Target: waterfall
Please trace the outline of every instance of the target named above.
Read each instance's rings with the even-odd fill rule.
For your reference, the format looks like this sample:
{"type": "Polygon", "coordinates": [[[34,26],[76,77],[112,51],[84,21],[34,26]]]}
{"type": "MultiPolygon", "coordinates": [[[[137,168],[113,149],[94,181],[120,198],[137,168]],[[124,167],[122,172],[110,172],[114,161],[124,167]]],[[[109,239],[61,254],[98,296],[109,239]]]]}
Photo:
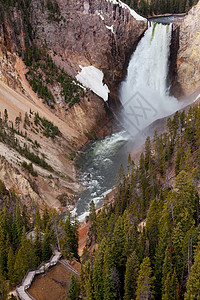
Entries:
{"type": "Polygon", "coordinates": [[[124,82],[122,82],[120,92],[120,100],[123,107],[122,114],[124,125],[128,132],[133,136],[139,132],[155,120],[171,114],[182,107],[180,104],[174,97],[170,97],[168,91],[168,84],[167,84],[169,64],[169,58],[171,38],[172,24],[166,25],[156,23],[152,23],[139,43],[130,60],[127,72],[127,76],[124,82]]]}
{"type": "MultiPolygon", "coordinates": [[[[179,103],[175,98],[168,96],[168,87],[167,83],[169,50],[171,38],[171,25],[165,26],[161,24],[152,23],[141,40],[132,56],[128,67],[126,80],[122,83],[120,99],[123,105],[122,114],[125,127],[132,137],[156,119],[169,115],[181,107],[179,103]]],[[[97,141],[89,145],[77,162],[80,169],[79,179],[86,188],[81,194],[73,213],[79,215],[79,220],[83,220],[88,213],[90,200],[93,200],[97,207],[103,203],[103,197],[115,185],[115,176],[118,172],[121,164],[127,165],[128,153],[137,147],[137,139],[133,139],[123,131],[114,134],[100,141],[97,141]]],[[[121,114],[118,119],[121,120],[121,114]]]]}

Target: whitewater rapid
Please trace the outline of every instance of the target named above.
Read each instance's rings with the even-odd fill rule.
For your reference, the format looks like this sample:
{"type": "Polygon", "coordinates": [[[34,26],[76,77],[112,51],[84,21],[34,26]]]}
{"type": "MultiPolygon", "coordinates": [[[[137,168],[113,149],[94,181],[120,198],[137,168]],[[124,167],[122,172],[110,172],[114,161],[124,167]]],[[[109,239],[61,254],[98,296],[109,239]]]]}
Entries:
{"type": "Polygon", "coordinates": [[[87,147],[77,162],[77,166],[79,170],[79,179],[85,189],[77,203],[75,208],[73,211],[73,215],[78,214],[78,220],[82,221],[88,213],[91,200],[93,200],[96,206],[97,207],[102,206],[105,195],[111,191],[114,186],[116,182],[118,172],[121,164],[125,165],[127,164],[128,154],[130,151],[131,147],[129,148],[127,144],[129,141],[129,135],[124,131],[122,131],[111,135],[100,141],[96,141],[88,146],[87,147]]]}
{"type": "Polygon", "coordinates": [[[169,88],[168,79],[169,61],[171,38],[172,24],[166,25],[156,23],[152,23],[139,43],[130,60],[127,71],[127,76],[124,82],[122,82],[120,93],[120,100],[123,107],[122,116],[125,127],[129,132],[133,136],[150,124],[155,120],[169,115],[181,108],[181,104],[173,97],[169,97],[169,88]]]}

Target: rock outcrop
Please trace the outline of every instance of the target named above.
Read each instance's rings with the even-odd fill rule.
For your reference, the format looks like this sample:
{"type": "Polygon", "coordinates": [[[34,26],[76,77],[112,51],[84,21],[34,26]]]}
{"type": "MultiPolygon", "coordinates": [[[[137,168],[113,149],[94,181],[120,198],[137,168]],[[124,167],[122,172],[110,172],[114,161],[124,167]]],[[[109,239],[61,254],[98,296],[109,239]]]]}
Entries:
{"type": "Polygon", "coordinates": [[[189,12],[188,15],[183,18],[178,18],[174,20],[173,27],[174,31],[173,36],[173,40],[172,45],[174,45],[172,61],[172,65],[174,72],[172,78],[172,86],[171,93],[177,97],[186,96],[190,95],[194,92],[200,87],[200,54],[199,56],[200,48],[200,0],[197,5],[192,8],[189,12]],[[178,48],[177,54],[175,48],[178,48]]]}
{"type": "Polygon", "coordinates": [[[80,71],[79,65],[86,66],[93,65],[103,71],[104,75],[104,80],[111,92],[110,96],[117,95],[117,88],[123,77],[126,71],[126,67],[130,57],[138,42],[147,27],[147,20],[136,20],[131,14],[129,9],[116,4],[116,1],[108,0],[75,0],[71,1],[63,0],[57,0],[61,13],[61,22],[49,22],[49,15],[47,10],[42,12],[41,1],[33,0],[32,22],[33,26],[37,32],[37,39],[42,43],[45,41],[47,48],[52,50],[52,57],[56,63],[65,69],[69,73],[74,76],[80,71]]]}

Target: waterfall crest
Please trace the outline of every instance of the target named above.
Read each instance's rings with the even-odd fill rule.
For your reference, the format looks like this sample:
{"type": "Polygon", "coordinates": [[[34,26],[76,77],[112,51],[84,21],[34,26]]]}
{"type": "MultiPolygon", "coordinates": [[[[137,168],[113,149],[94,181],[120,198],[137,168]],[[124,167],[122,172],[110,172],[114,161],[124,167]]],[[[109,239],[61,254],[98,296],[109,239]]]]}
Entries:
{"type": "Polygon", "coordinates": [[[145,34],[138,45],[130,60],[125,81],[122,83],[120,91],[120,98],[123,108],[122,115],[125,127],[133,137],[141,130],[157,119],[169,115],[182,107],[180,104],[174,97],[170,97],[168,93],[168,86],[167,81],[169,65],[169,58],[171,38],[172,24],[166,25],[156,23],[152,23],[145,33],[145,34]]]}

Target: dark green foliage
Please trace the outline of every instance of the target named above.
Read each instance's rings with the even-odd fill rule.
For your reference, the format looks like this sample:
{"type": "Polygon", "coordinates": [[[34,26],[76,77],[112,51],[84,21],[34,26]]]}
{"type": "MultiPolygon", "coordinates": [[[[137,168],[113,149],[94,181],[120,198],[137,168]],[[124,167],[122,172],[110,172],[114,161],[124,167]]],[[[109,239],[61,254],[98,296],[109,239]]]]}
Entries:
{"type": "Polygon", "coordinates": [[[155,14],[160,15],[158,14],[172,13],[170,14],[187,12],[193,5],[197,3],[197,1],[195,0],[188,1],[186,0],[170,0],[166,1],[164,0],[160,0],[154,1],[152,0],[149,2],[145,0],[138,1],[134,0],[125,0],[124,2],[126,3],[131,7],[138,13],[146,17],[151,16],[155,14]]]}
{"type": "Polygon", "coordinates": [[[43,168],[49,170],[49,171],[53,171],[52,167],[48,165],[44,159],[45,158],[40,158],[37,154],[33,154],[35,153],[29,151],[26,145],[22,149],[19,145],[16,149],[19,153],[23,155],[28,159],[34,163],[37,164],[43,168]]]}
{"type": "Polygon", "coordinates": [[[78,223],[75,218],[73,218],[70,214],[70,212],[68,212],[66,216],[66,217],[65,221],[60,224],[60,243],[61,249],[64,255],[69,258],[75,257],[78,261],[80,259],[78,253],[78,223]]]}
{"type": "Polygon", "coordinates": [[[32,176],[37,177],[38,175],[36,171],[34,171],[32,163],[27,164],[24,160],[24,162],[22,164],[23,167],[28,170],[28,171],[32,176]]]}
{"type": "Polygon", "coordinates": [[[68,291],[68,296],[70,300],[77,300],[79,299],[80,291],[80,283],[79,283],[77,278],[72,274],[71,279],[70,285],[68,291]]]}
{"type": "Polygon", "coordinates": [[[71,108],[74,104],[79,102],[81,98],[85,96],[86,94],[81,86],[78,81],[68,74],[62,69],[55,64],[49,54],[47,54],[47,51],[44,46],[41,50],[37,49],[38,54],[34,61],[31,55],[30,60],[30,65],[29,70],[26,74],[27,79],[28,79],[33,89],[44,101],[46,103],[53,109],[54,109],[55,100],[51,90],[53,86],[59,84],[61,88],[61,95],[66,103],[71,108]]]}
{"type": "Polygon", "coordinates": [[[89,215],[91,224],[89,233],[88,237],[90,241],[89,242],[91,245],[92,243],[92,242],[96,242],[97,236],[97,222],[96,218],[97,218],[96,214],[95,205],[93,201],[92,200],[90,204],[90,208],[89,215]],[[94,238],[94,241],[93,240],[94,238]]]}
{"type": "Polygon", "coordinates": [[[23,227],[24,223],[23,222],[24,216],[22,215],[22,211],[17,200],[15,195],[13,193],[9,193],[5,188],[3,183],[1,189],[0,212],[0,259],[0,274],[2,273],[5,279],[10,279],[10,285],[12,288],[13,283],[18,282],[23,274],[21,274],[19,279],[17,275],[14,270],[14,266],[16,262],[18,252],[21,248],[25,240],[24,236],[23,227]]]}
{"type": "Polygon", "coordinates": [[[159,136],[155,133],[153,140],[147,138],[145,146],[145,152],[141,154],[138,166],[133,163],[129,156],[128,169],[129,174],[125,175],[121,167],[117,182],[117,192],[113,201],[102,209],[100,214],[95,213],[93,204],[91,204],[91,217],[92,223],[88,233],[89,238],[87,246],[91,247],[98,243],[97,251],[89,253],[85,251],[82,266],[81,283],[83,295],[86,295],[86,299],[152,299],[161,300],[183,299],[185,293],[186,299],[198,299],[199,288],[198,277],[198,254],[199,248],[194,252],[200,231],[199,222],[199,197],[197,188],[200,176],[199,134],[200,106],[189,108],[187,113],[177,112],[172,119],[168,119],[166,132],[159,136]]]}
{"type": "Polygon", "coordinates": [[[45,261],[49,259],[50,259],[52,253],[50,244],[51,242],[50,230],[50,226],[48,223],[46,226],[45,232],[43,237],[42,246],[42,260],[45,261]]]}
{"type": "Polygon", "coordinates": [[[15,278],[14,282],[16,283],[21,281],[26,273],[27,270],[29,269],[37,266],[37,263],[35,254],[33,250],[33,246],[32,241],[27,239],[25,230],[24,230],[21,237],[21,246],[19,250],[16,255],[16,258],[14,266],[14,272],[15,278]]]}
{"type": "Polygon", "coordinates": [[[35,113],[34,119],[34,123],[37,127],[39,126],[43,133],[43,135],[47,137],[47,138],[51,137],[53,140],[55,137],[56,136],[61,135],[61,134],[57,126],[54,126],[52,122],[47,120],[45,117],[41,118],[38,113],[35,113]]]}
{"type": "MultiPolygon", "coordinates": [[[[13,33],[12,39],[13,38],[18,50],[18,54],[22,57],[28,69],[26,76],[35,93],[52,109],[55,109],[55,92],[54,90],[55,86],[60,88],[60,95],[67,104],[67,109],[72,107],[74,104],[79,102],[86,94],[79,82],[55,64],[52,58],[49,54],[49,50],[45,46],[45,41],[42,47],[40,41],[38,41],[36,37],[37,35],[32,28],[31,21],[32,1],[30,0],[22,1],[24,0],[16,0],[18,1],[9,0],[9,1],[0,1],[0,23],[8,22],[13,33]],[[14,14],[15,10],[21,18],[23,22],[17,20],[14,14]],[[23,41],[20,35],[23,31],[24,40],[23,41]]],[[[40,2],[43,12],[44,8],[48,13],[48,18],[49,22],[60,22],[63,18],[57,0],[48,0],[40,2]]]]}
{"type": "Polygon", "coordinates": [[[59,5],[58,5],[56,0],[47,0],[46,5],[47,10],[48,8],[49,14],[49,20],[52,20],[58,22],[61,20],[61,14],[60,10],[59,5]]]}
{"type": "Polygon", "coordinates": [[[153,283],[154,279],[152,276],[152,271],[149,258],[147,256],[143,261],[140,266],[140,270],[139,270],[137,283],[136,296],[136,300],[143,300],[152,299],[153,297],[153,283]]]}
{"type": "Polygon", "coordinates": [[[187,287],[187,290],[184,297],[185,300],[196,299],[200,299],[200,280],[199,276],[200,272],[200,243],[199,241],[196,251],[195,249],[194,263],[191,269],[191,270],[187,284],[186,289],[187,287]]]}
{"type": "Polygon", "coordinates": [[[135,251],[133,251],[133,252],[128,259],[126,265],[125,281],[124,288],[125,289],[124,300],[128,300],[135,299],[137,278],[138,278],[139,264],[139,260],[135,251]]]}
{"type": "MultiPolygon", "coordinates": [[[[72,258],[74,252],[77,258],[78,249],[77,236],[73,237],[76,231],[78,225],[77,222],[70,225],[70,220],[68,218],[67,227],[61,216],[58,216],[54,210],[50,214],[46,208],[42,217],[38,208],[35,212],[35,217],[30,218],[30,214],[28,214],[25,206],[21,206],[17,199],[15,194],[7,190],[2,182],[0,180],[0,263],[0,299],[6,299],[8,287],[11,289],[19,283],[30,268],[34,268],[40,265],[42,261],[48,260],[52,256],[51,246],[57,247],[59,244],[58,232],[64,231],[66,237],[71,237],[70,242],[70,246],[72,250],[71,256],[72,258]],[[31,230],[31,234],[28,238],[27,232],[31,230]]],[[[62,250],[68,253],[69,249],[62,243],[62,250]]]]}
{"type": "MultiPolygon", "coordinates": [[[[27,144],[21,145],[18,140],[15,134],[16,134],[16,130],[13,127],[13,123],[10,128],[7,123],[8,119],[8,115],[6,110],[3,117],[4,121],[0,118],[0,141],[6,144],[17,151],[18,152],[23,156],[30,160],[32,162],[40,166],[45,169],[50,170],[48,171],[53,171],[53,170],[50,165],[48,165],[44,158],[39,156],[38,153],[36,154],[28,148],[27,144]]],[[[58,128],[55,126],[50,122],[45,119],[41,119],[48,125],[42,129],[45,130],[45,134],[47,135],[47,134],[53,138],[55,135],[59,133],[58,128]]],[[[33,176],[37,176],[37,174],[33,169],[33,168],[32,164],[30,164],[22,163],[24,168],[26,168],[33,176]]],[[[22,136],[28,140],[27,136],[25,135],[21,132],[20,136],[22,136]]],[[[37,146],[40,144],[34,143],[31,141],[33,144],[33,149],[37,144],[37,146]]]]}
{"type": "Polygon", "coordinates": [[[0,299],[5,300],[9,299],[7,298],[8,296],[8,289],[6,281],[1,271],[0,269],[0,299]]]}

